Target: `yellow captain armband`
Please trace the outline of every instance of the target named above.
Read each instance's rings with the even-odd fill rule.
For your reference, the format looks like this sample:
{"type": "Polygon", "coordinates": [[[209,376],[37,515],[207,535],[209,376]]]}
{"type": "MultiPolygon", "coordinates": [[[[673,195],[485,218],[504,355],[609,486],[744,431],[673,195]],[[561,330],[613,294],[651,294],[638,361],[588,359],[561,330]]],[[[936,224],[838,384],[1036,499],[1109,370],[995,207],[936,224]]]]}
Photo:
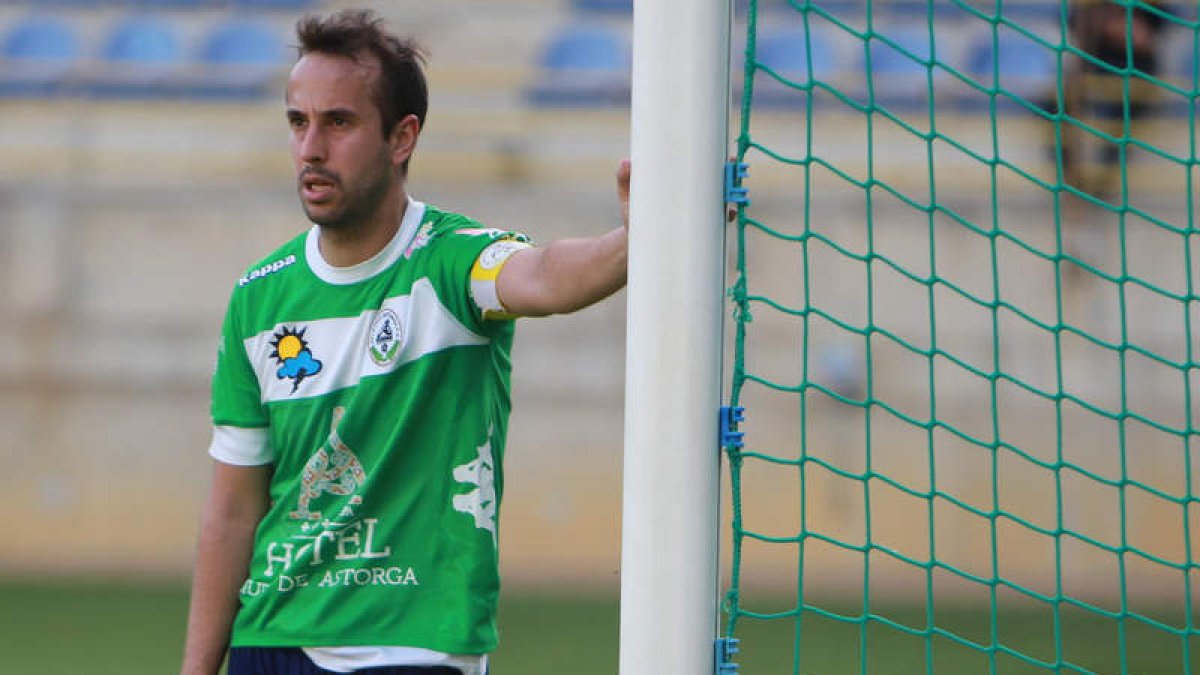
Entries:
{"type": "Polygon", "coordinates": [[[499,298],[496,281],[502,268],[512,255],[521,250],[532,248],[531,244],[513,239],[502,239],[491,244],[482,251],[472,267],[470,274],[470,289],[472,297],[485,320],[499,320],[514,319],[518,317],[508,312],[499,298]]]}

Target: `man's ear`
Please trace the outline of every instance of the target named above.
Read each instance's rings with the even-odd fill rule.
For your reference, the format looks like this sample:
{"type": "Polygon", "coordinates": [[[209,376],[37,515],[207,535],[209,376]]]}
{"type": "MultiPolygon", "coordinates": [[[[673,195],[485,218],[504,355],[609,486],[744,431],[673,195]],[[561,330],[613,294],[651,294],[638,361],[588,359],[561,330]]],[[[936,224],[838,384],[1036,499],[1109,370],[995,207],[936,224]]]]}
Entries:
{"type": "Polygon", "coordinates": [[[393,163],[398,167],[404,164],[413,154],[420,131],[420,122],[416,115],[409,114],[397,122],[393,128],[388,140],[390,145],[393,163]]]}

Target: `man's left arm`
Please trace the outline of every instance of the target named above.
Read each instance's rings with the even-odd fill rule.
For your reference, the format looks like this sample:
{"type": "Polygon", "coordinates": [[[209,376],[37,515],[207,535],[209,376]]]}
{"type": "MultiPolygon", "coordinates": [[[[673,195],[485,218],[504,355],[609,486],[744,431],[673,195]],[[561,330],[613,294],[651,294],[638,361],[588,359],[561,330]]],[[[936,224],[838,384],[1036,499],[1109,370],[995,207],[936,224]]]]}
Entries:
{"type": "Polygon", "coordinates": [[[519,316],[543,316],[576,311],[608,297],[625,285],[627,272],[628,230],[628,213],[630,166],[628,160],[623,160],[617,170],[617,191],[622,213],[622,226],[596,237],[559,240],[540,247],[524,249],[515,253],[507,260],[496,279],[496,290],[501,302],[508,313],[519,316]]]}

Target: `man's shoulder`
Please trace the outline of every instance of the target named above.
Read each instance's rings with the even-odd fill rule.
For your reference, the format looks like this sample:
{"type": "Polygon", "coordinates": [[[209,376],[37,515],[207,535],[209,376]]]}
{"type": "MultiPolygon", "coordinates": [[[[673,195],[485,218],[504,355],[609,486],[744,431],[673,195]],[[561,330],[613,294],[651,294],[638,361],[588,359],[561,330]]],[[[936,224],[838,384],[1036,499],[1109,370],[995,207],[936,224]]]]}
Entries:
{"type": "Polygon", "coordinates": [[[524,240],[526,236],[518,232],[488,226],[469,216],[427,205],[422,227],[427,227],[431,239],[455,241],[462,243],[471,242],[485,243],[493,240],[514,238],[524,240]]]}
{"type": "Polygon", "coordinates": [[[236,288],[241,289],[260,284],[262,280],[278,275],[283,271],[298,265],[303,261],[305,244],[307,232],[298,235],[247,267],[236,283],[236,288]]]}
{"type": "Polygon", "coordinates": [[[427,226],[437,235],[457,233],[461,230],[484,229],[483,225],[475,219],[464,214],[440,208],[426,203],[423,221],[423,225],[427,226]]]}

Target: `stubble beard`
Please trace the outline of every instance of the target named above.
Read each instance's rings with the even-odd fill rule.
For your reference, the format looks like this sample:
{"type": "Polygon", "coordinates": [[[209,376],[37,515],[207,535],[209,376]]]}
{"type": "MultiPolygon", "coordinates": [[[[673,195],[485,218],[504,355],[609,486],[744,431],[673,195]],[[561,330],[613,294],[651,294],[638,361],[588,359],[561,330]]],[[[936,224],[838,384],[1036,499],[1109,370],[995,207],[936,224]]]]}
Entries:
{"type": "Polygon", "coordinates": [[[365,227],[382,206],[394,178],[388,161],[383,163],[367,174],[368,180],[348,189],[338,177],[336,186],[341,187],[342,205],[324,213],[316,212],[306,203],[302,202],[302,206],[309,220],[323,228],[344,232],[348,232],[365,227]]]}

